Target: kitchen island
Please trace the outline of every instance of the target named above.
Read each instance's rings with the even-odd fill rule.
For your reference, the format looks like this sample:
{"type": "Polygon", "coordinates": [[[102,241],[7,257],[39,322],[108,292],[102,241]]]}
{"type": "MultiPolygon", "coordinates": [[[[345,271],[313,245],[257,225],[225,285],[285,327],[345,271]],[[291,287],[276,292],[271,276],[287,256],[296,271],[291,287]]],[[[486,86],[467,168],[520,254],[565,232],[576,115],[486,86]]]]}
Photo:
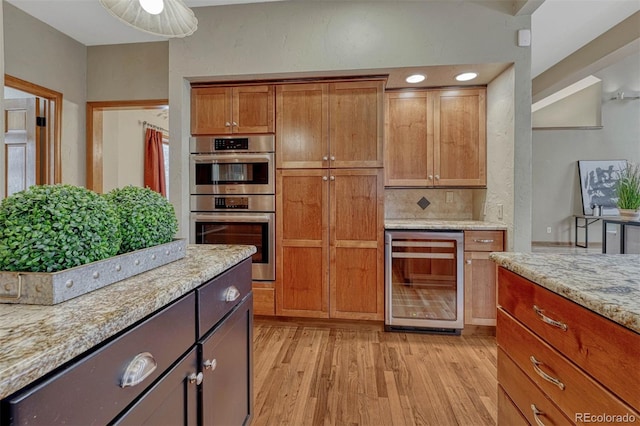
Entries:
{"type": "Polygon", "coordinates": [[[595,422],[607,423],[640,422],[640,367],[640,255],[505,253],[491,253],[490,258],[499,265],[498,311],[497,326],[499,399],[498,413],[499,423],[508,424],[575,424],[595,422]]]}
{"type": "MultiPolygon", "coordinates": [[[[189,350],[195,354],[195,341],[204,339],[206,333],[222,318],[206,318],[206,302],[215,308],[219,302],[217,282],[233,271],[228,280],[219,284],[226,288],[235,287],[235,304],[246,300],[251,311],[250,257],[256,250],[254,246],[190,245],[184,258],[160,267],[53,306],[0,304],[0,398],[4,398],[32,383],[44,383],[65,378],[65,371],[82,365],[84,358],[100,357],[100,353],[108,354],[107,359],[114,358],[113,348],[118,348],[119,341],[127,341],[134,346],[139,342],[148,341],[149,345],[157,344],[161,353],[167,346],[180,357],[189,350]]],[[[121,394],[129,393],[130,399],[104,411],[121,410],[142,392],[118,382],[126,363],[117,371],[103,379],[121,394]]],[[[88,384],[101,378],[91,370],[91,377],[84,377],[88,384]]],[[[157,371],[139,389],[162,375],[162,371],[157,371]]],[[[155,354],[158,359],[158,370],[162,368],[163,354],[155,354]]],[[[170,359],[166,359],[166,368],[176,360],[172,354],[170,359]]],[[[7,404],[3,403],[3,425],[5,420],[7,404]]]]}

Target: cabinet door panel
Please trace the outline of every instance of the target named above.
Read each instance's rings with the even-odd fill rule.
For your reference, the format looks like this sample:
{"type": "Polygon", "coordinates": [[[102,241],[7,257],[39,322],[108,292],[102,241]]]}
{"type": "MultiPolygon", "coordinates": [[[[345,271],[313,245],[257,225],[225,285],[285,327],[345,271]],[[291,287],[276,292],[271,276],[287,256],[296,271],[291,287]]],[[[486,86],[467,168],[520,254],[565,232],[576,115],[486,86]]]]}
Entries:
{"type": "Polygon", "coordinates": [[[331,316],[337,318],[368,319],[379,320],[383,319],[383,215],[383,173],[381,169],[337,169],[331,171],[332,176],[330,196],[330,245],[331,249],[330,268],[330,298],[331,316]]]}
{"type": "Polygon", "coordinates": [[[276,310],[277,315],[328,317],[328,216],[327,212],[328,198],[328,186],[327,170],[278,170],[276,195],[277,209],[277,227],[276,310]]]}
{"type": "Polygon", "coordinates": [[[485,91],[481,89],[466,89],[461,90],[437,91],[434,101],[434,169],[436,179],[435,185],[486,186],[486,144],[485,91]]]}
{"type": "Polygon", "coordinates": [[[232,120],[234,133],[270,133],[274,131],[274,86],[270,85],[262,86],[244,86],[234,87],[232,92],[233,100],[232,102],[233,108],[232,120]]]}
{"type": "Polygon", "coordinates": [[[413,91],[411,92],[386,93],[385,136],[385,186],[433,186],[433,169],[432,165],[433,151],[433,92],[421,91],[413,91]]]}
{"type": "Polygon", "coordinates": [[[331,162],[331,167],[382,167],[383,101],[383,87],[381,81],[331,83],[329,89],[330,107],[329,111],[330,123],[330,155],[336,159],[331,162]]]}
{"type": "Polygon", "coordinates": [[[253,302],[252,295],[248,295],[243,301],[201,344],[201,359],[203,363],[203,378],[201,391],[202,419],[204,425],[213,426],[244,425],[248,424],[252,413],[253,390],[252,385],[252,334],[253,302]]]}
{"type": "Polygon", "coordinates": [[[230,87],[207,87],[205,88],[193,88],[191,92],[191,132],[193,135],[214,134],[227,134],[232,132],[231,122],[232,108],[230,87]]]}
{"type": "Polygon", "coordinates": [[[489,252],[465,252],[465,324],[496,326],[497,299],[497,264],[489,259],[489,252]]]}
{"type": "Polygon", "coordinates": [[[328,84],[293,84],[277,86],[276,91],[277,114],[276,119],[277,132],[276,137],[276,159],[278,168],[319,168],[328,166],[328,161],[322,158],[329,156],[328,142],[328,84]]]}

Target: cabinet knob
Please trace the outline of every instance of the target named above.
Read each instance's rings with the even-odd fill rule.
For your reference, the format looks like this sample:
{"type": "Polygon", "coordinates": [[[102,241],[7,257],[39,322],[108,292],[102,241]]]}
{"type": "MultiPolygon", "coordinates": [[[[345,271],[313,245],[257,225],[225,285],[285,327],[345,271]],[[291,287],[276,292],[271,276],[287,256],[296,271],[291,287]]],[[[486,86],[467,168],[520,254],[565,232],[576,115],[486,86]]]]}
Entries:
{"type": "Polygon", "coordinates": [[[238,126],[237,122],[232,122],[232,126],[237,127],[238,126]]]}
{"type": "Polygon", "coordinates": [[[467,265],[468,263],[469,265],[472,264],[472,260],[469,259],[465,261],[467,265]]]}
{"type": "Polygon", "coordinates": [[[331,181],[335,181],[335,176],[331,176],[330,179],[331,181]]]}
{"type": "Polygon", "coordinates": [[[202,372],[198,372],[200,373],[191,373],[188,377],[189,383],[199,385],[202,383],[204,377],[202,372]]]}
{"type": "Polygon", "coordinates": [[[225,122],[225,127],[231,127],[231,123],[229,122],[225,122]]]}
{"type": "Polygon", "coordinates": [[[323,176],[322,179],[323,181],[327,181],[328,179],[328,177],[327,176],[323,176]]]}
{"type": "Polygon", "coordinates": [[[428,179],[431,180],[433,180],[433,175],[428,175],[428,179]]]}
{"type": "Polygon", "coordinates": [[[323,158],[323,161],[328,161],[328,156],[323,156],[322,160],[323,158]]]}
{"type": "Polygon", "coordinates": [[[335,156],[331,156],[330,159],[331,161],[335,161],[335,156]]]}
{"type": "Polygon", "coordinates": [[[435,179],[438,180],[440,179],[440,176],[439,175],[435,175],[435,179]]]}
{"type": "Polygon", "coordinates": [[[121,380],[121,388],[136,386],[153,373],[157,367],[156,361],[151,353],[147,352],[143,352],[135,356],[130,362],[126,368],[121,380]]]}
{"type": "Polygon", "coordinates": [[[206,370],[210,370],[213,371],[216,369],[217,365],[217,360],[215,359],[211,360],[208,360],[204,361],[203,365],[206,370]]]}

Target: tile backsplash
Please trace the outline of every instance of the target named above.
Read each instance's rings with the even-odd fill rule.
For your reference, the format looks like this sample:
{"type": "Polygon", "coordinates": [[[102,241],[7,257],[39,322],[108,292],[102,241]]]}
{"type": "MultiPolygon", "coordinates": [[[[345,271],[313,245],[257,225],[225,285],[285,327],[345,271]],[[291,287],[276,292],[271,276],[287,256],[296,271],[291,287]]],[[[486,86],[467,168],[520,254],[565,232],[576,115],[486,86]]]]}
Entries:
{"type": "Polygon", "coordinates": [[[385,219],[436,219],[459,220],[470,220],[474,218],[474,194],[472,189],[392,188],[386,188],[385,193],[385,219]]]}

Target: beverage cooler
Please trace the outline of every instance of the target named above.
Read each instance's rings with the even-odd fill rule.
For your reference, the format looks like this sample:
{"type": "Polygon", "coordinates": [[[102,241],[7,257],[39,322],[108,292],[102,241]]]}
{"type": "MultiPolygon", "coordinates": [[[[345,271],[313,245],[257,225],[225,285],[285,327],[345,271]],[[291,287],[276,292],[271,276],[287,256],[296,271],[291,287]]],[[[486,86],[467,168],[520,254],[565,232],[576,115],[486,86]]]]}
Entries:
{"type": "Polygon", "coordinates": [[[445,334],[459,335],[463,327],[463,295],[464,291],[463,260],[463,231],[438,232],[434,231],[385,231],[385,327],[386,331],[401,330],[418,331],[445,334]]]}

